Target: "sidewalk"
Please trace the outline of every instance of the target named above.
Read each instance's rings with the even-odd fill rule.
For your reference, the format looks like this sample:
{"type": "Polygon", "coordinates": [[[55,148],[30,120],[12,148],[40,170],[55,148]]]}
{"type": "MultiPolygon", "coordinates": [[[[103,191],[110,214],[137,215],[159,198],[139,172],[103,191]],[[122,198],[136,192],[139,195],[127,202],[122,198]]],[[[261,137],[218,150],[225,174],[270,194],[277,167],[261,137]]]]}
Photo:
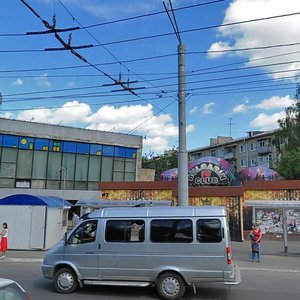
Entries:
{"type": "Polygon", "coordinates": [[[300,273],[300,242],[290,241],[288,243],[288,252],[284,254],[284,244],[282,240],[274,241],[266,240],[268,241],[262,241],[261,246],[261,263],[253,263],[250,258],[251,256],[251,248],[250,241],[238,242],[232,242],[232,254],[235,265],[236,263],[242,270],[257,269],[262,269],[264,270],[269,269],[274,271],[289,272],[295,272],[300,273]]]}
{"type": "MultiPolygon", "coordinates": [[[[232,255],[234,263],[238,265],[243,270],[270,270],[280,272],[300,272],[300,242],[290,241],[288,243],[288,253],[284,254],[284,246],[283,241],[268,241],[262,241],[261,248],[261,263],[252,263],[250,259],[251,252],[250,241],[238,242],[232,242],[232,255]]],[[[42,251],[38,250],[34,251],[24,250],[26,251],[18,250],[8,250],[6,258],[3,259],[7,262],[35,262],[42,263],[46,251],[42,251]]]]}

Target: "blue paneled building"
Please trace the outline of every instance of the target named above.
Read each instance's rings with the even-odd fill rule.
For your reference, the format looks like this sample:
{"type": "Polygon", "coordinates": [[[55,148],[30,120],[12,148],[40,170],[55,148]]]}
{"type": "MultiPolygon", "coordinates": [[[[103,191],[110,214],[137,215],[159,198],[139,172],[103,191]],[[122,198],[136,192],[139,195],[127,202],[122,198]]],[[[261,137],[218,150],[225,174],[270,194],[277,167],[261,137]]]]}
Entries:
{"type": "Polygon", "coordinates": [[[99,192],[98,183],[105,181],[135,181],[139,180],[141,168],[142,146],[142,136],[123,134],[39,123],[0,118],[0,198],[13,194],[19,193],[42,194],[63,197],[68,200],[99,199],[99,192]]]}

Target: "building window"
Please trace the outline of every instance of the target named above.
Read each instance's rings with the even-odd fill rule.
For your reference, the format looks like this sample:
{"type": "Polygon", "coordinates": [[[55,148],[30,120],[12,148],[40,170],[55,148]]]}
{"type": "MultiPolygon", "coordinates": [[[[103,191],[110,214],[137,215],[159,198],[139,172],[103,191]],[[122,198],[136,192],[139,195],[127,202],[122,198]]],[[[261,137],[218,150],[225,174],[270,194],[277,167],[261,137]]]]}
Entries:
{"type": "Polygon", "coordinates": [[[265,145],[265,141],[260,141],[259,144],[260,147],[264,147],[265,145]]]}
{"type": "Polygon", "coordinates": [[[256,158],[251,158],[251,166],[256,166],[256,158]]]}
{"type": "Polygon", "coordinates": [[[33,151],[29,150],[19,150],[17,162],[17,172],[16,177],[19,178],[26,179],[30,179],[31,177],[32,169],[33,151]]]}
{"type": "Polygon", "coordinates": [[[250,149],[251,151],[255,151],[256,149],[256,143],[251,143],[250,145],[250,149]]]}
{"type": "Polygon", "coordinates": [[[34,151],[33,163],[32,176],[33,179],[46,179],[47,165],[48,152],[38,151],[34,151]]]}
{"type": "Polygon", "coordinates": [[[240,145],[239,149],[240,147],[240,153],[244,153],[245,151],[245,145],[243,144],[244,145],[240,145]]]}
{"type": "Polygon", "coordinates": [[[241,159],[240,163],[240,167],[246,167],[246,163],[245,159],[241,159]]]}

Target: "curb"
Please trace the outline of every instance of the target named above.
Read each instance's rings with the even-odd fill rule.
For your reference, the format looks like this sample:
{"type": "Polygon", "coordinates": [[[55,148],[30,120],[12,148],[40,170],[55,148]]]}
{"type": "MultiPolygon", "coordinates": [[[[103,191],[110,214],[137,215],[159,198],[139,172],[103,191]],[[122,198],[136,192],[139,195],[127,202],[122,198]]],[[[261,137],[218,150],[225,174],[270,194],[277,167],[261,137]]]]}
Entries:
{"type": "Polygon", "coordinates": [[[14,263],[23,262],[40,263],[44,262],[43,261],[43,259],[31,258],[11,258],[8,257],[0,259],[0,263],[1,261],[4,262],[12,262],[14,263]]]}

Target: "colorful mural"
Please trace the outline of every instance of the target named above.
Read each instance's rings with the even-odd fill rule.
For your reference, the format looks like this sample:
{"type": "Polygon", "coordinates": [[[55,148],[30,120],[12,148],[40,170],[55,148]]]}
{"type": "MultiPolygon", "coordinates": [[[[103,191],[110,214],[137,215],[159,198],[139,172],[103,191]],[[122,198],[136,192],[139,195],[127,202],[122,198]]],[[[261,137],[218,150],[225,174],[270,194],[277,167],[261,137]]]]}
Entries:
{"type": "Polygon", "coordinates": [[[267,167],[268,166],[260,165],[262,166],[258,166],[248,167],[242,170],[238,173],[238,176],[241,181],[252,180],[264,180],[269,181],[274,180],[278,180],[280,179],[280,175],[275,171],[267,167]]]}
{"type": "Polygon", "coordinates": [[[168,170],[167,170],[161,173],[160,175],[160,179],[164,181],[173,181],[177,179],[178,177],[178,170],[177,168],[173,168],[168,170]]]}
{"type": "Polygon", "coordinates": [[[236,173],[229,162],[223,159],[215,157],[210,156],[206,156],[191,162],[189,164],[188,180],[190,186],[239,186],[242,184],[238,178],[236,173]]]}

